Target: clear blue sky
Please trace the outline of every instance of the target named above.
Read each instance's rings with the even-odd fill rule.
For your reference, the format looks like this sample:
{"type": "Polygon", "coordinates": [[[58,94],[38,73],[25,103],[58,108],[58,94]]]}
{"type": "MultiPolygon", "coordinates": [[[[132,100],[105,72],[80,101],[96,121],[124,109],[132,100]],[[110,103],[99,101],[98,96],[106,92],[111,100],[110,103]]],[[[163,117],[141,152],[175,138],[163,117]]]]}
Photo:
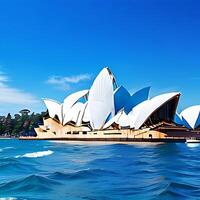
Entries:
{"type": "Polygon", "coordinates": [[[120,0],[76,0],[4,0],[0,0],[0,114],[17,112],[20,108],[26,107],[36,111],[44,109],[43,105],[39,100],[43,97],[55,98],[60,101],[70,93],[80,89],[88,88],[102,67],[109,66],[117,78],[118,84],[122,84],[132,92],[146,86],[152,86],[151,95],[153,96],[164,92],[175,91],[180,91],[182,95],[179,106],[179,111],[193,104],[200,104],[200,2],[191,0],[120,0]]]}

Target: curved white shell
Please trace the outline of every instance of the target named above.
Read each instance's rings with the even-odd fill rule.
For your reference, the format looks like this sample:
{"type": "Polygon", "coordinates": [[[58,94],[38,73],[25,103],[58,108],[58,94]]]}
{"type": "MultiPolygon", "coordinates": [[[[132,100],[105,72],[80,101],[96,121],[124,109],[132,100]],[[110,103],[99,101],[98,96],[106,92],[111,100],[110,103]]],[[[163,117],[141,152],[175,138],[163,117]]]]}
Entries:
{"type": "Polygon", "coordinates": [[[197,106],[192,106],[188,108],[181,112],[180,116],[182,117],[182,120],[184,124],[187,128],[191,128],[194,129],[200,125],[200,105],[195,105],[197,106]]]}
{"type": "Polygon", "coordinates": [[[71,107],[81,98],[87,95],[89,91],[90,90],[82,90],[71,94],[65,98],[64,103],[65,104],[66,104],[65,106],[70,108],[71,107]]]}
{"type": "Polygon", "coordinates": [[[145,100],[147,101],[144,101],[141,103],[135,106],[132,110],[128,115],[128,116],[130,120],[130,128],[134,128],[135,126],[135,124],[137,120],[138,116],[142,110],[145,106],[145,105],[149,103],[149,100],[145,100]]]}
{"type": "Polygon", "coordinates": [[[43,99],[46,106],[48,110],[49,114],[49,115],[51,118],[55,118],[56,114],[58,117],[61,124],[63,121],[62,113],[62,109],[63,105],[56,101],[51,99],[43,99]]]}
{"type": "Polygon", "coordinates": [[[76,124],[78,120],[78,117],[82,108],[84,104],[80,102],[77,102],[69,111],[67,115],[66,115],[64,119],[63,124],[64,125],[71,121],[75,122],[76,124]]]}
{"type": "Polygon", "coordinates": [[[122,127],[126,127],[130,126],[129,118],[124,111],[121,111],[116,114],[118,115],[116,115],[105,124],[103,128],[105,129],[109,127],[114,123],[115,123],[121,126],[122,127]]]}
{"type": "Polygon", "coordinates": [[[65,117],[67,117],[69,111],[76,102],[81,98],[87,95],[89,91],[87,90],[83,90],[72,94],[65,98],[63,105],[63,117],[65,121],[65,117]]]}
{"type": "Polygon", "coordinates": [[[88,101],[83,115],[83,122],[90,122],[90,115],[88,105],[88,101]]]}
{"type": "Polygon", "coordinates": [[[87,102],[83,104],[81,108],[80,112],[78,116],[77,123],[76,125],[78,126],[82,126],[80,125],[82,124],[84,115],[88,102],[87,102]]]}
{"type": "Polygon", "coordinates": [[[88,100],[88,107],[90,119],[90,122],[93,129],[101,129],[103,126],[108,116],[109,116],[111,112],[113,117],[114,113],[114,104],[113,85],[113,77],[110,73],[107,68],[104,68],[99,74],[95,80],[90,90],[88,100]]]}
{"type": "Polygon", "coordinates": [[[151,115],[153,113],[162,106],[169,101],[174,98],[180,95],[180,93],[174,92],[170,93],[168,93],[157,96],[149,100],[147,100],[144,104],[143,102],[141,103],[142,105],[139,104],[138,107],[140,107],[139,112],[137,115],[137,117],[134,121],[134,127],[135,129],[139,129],[151,115]]]}

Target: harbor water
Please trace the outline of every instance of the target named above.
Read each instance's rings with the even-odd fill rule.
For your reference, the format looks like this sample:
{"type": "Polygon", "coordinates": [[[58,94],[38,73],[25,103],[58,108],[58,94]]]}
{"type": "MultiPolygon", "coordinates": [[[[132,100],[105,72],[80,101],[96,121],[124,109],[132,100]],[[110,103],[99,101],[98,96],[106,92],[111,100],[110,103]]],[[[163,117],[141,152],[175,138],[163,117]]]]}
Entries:
{"type": "Polygon", "coordinates": [[[105,143],[93,142],[67,142],[33,141],[22,141],[14,139],[2,139],[0,142],[0,200],[13,200],[17,199],[21,200],[25,199],[30,200],[53,200],[57,199],[76,200],[82,199],[91,200],[112,200],[117,199],[121,200],[128,199],[134,200],[163,199],[169,200],[174,199],[179,200],[186,199],[200,199],[200,148],[199,144],[192,145],[171,143],[167,144],[134,143],[130,144],[105,143]]]}

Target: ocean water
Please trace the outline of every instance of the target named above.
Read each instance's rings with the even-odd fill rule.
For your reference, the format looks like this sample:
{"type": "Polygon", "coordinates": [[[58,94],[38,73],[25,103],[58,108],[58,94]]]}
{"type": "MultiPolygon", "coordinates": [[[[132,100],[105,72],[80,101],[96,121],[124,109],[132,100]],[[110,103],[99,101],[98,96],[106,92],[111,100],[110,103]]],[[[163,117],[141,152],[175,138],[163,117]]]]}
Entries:
{"type": "Polygon", "coordinates": [[[88,200],[107,200],[118,199],[122,200],[126,199],[141,200],[156,199],[154,200],[164,199],[168,200],[173,199],[179,200],[192,199],[200,199],[200,145],[174,144],[137,144],[87,143],[76,143],[72,142],[66,143],[58,143],[46,141],[30,141],[8,140],[0,140],[0,200],[28,199],[35,200],[65,200],[77,200],[81,199],[88,200]]]}

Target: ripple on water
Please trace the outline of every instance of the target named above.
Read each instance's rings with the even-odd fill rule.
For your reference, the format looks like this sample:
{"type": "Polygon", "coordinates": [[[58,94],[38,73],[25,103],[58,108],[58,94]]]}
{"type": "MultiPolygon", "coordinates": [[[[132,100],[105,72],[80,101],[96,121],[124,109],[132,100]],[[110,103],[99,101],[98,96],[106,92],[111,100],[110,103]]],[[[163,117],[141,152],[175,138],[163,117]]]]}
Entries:
{"type": "Polygon", "coordinates": [[[55,172],[49,176],[51,179],[60,180],[68,180],[85,179],[97,178],[99,177],[109,175],[107,176],[112,176],[116,175],[116,173],[110,170],[100,169],[81,169],[83,170],[79,170],[71,172],[55,172]]]}
{"type": "Polygon", "coordinates": [[[199,197],[199,193],[200,191],[199,186],[190,185],[182,183],[174,182],[170,182],[166,188],[157,196],[160,198],[165,197],[165,199],[169,198],[169,199],[173,198],[180,199],[184,199],[191,198],[191,197],[195,198],[199,197]]]}
{"type": "Polygon", "coordinates": [[[24,193],[31,192],[35,192],[39,191],[40,192],[45,192],[43,193],[50,191],[53,187],[55,185],[61,184],[57,182],[48,178],[38,175],[31,175],[24,178],[22,178],[8,182],[0,184],[0,193],[11,193],[15,192],[19,193],[20,192],[24,193]]]}

